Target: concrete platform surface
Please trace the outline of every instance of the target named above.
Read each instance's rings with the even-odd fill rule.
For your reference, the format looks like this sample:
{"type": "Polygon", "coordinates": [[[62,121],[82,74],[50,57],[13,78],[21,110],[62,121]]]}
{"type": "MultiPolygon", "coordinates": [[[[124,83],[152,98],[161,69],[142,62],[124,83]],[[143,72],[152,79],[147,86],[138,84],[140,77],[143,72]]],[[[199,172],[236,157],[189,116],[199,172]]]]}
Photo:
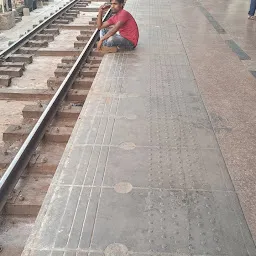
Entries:
{"type": "MultiPolygon", "coordinates": [[[[254,124],[255,116],[255,80],[243,63],[246,57],[242,48],[238,48],[227,28],[218,22],[210,12],[209,6],[213,8],[216,1],[171,0],[148,1],[129,0],[125,8],[135,16],[140,29],[140,43],[134,52],[111,54],[105,56],[88,97],[49,190],[29,240],[22,255],[27,256],[70,256],[122,256],[126,255],[143,256],[256,256],[254,240],[256,230],[253,224],[256,220],[251,212],[254,208],[255,188],[254,168],[255,136],[254,124]]],[[[221,9],[221,0],[217,5],[222,12],[243,1],[225,1],[227,9],[221,9]]]]}

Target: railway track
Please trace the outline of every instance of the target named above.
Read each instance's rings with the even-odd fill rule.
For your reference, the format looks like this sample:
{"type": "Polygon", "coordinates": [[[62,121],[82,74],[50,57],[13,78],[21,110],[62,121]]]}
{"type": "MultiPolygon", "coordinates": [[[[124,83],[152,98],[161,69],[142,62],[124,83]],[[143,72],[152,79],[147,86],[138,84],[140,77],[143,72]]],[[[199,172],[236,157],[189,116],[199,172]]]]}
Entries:
{"type": "MultiPolygon", "coordinates": [[[[74,0],[44,21],[27,34],[20,38],[17,42],[7,49],[1,52],[0,53],[0,86],[10,86],[12,78],[17,77],[21,77],[24,71],[25,65],[33,63],[33,54],[42,55],[49,55],[52,51],[47,51],[41,48],[47,48],[50,42],[54,41],[54,38],[59,35],[61,29],[79,30],[83,30],[74,45],[76,49],[68,53],[71,55],[79,55],[79,49],[85,45],[95,28],[95,19],[92,19],[87,25],[75,26],[71,24],[77,17],[80,12],[97,12],[97,8],[87,7],[92,1],[82,0],[74,0]]],[[[63,55],[63,51],[55,51],[53,54],[63,55]]]]}
{"type": "MultiPolygon", "coordinates": [[[[7,129],[3,131],[3,139],[0,150],[0,208],[2,212],[0,230],[0,255],[20,255],[24,245],[51,181],[72,131],[104,54],[93,51],[98,38],[98,31],[96,27],[96,19],[98,6],[103,3],[98,2],[94,3],[82,0],[73,0],[69,4],[35,28],[6,50],[0,53],[1,58],[0,65],[0,100],[5,104],[17,104],[17,111],[23,114],[16,120],[10,119],[7,129]],[[39,68],[45,68],[40,75],[39,68]]],[[[5,107],[2,111],[4,115],[9,115],[9,109],[5,107]]],[[[107,12],[104,19],[109,18],[110,12],[107,12]]]]}

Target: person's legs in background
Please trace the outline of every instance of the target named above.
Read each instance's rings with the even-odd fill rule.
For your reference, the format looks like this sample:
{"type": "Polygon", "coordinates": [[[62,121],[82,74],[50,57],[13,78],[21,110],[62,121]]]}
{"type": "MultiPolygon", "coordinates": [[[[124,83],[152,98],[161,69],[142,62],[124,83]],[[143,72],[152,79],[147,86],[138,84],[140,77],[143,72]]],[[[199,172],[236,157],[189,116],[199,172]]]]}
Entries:
{"type": "Polygon", "coordinates": [[[256,8],[256,0],[251,0],[250,7],[248,14],[249,15],[248,18],[250,19],[254,19],[254,16],[256,8]]]}

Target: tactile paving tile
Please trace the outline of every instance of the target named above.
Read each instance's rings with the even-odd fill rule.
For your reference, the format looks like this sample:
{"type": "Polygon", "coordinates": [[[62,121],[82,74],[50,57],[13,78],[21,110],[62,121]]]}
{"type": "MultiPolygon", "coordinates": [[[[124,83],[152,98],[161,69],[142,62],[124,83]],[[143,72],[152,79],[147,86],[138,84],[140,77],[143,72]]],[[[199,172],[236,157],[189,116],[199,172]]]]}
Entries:
{"type": "Polygon", "coordinates": [[[91,96],[82,113],[83,116],[105,116],[117,118],[138,119],[145,119],[149,120],[160,119],[170,119],[174,118],[183,117],[192,121],[200,123],[204,120],[204,123],[209,123],[209,119],[207,113],[201,100],[199,97],[177,97],[169,95],[165,95],[160,98],[155,96],[153,97],[144,97],[138,96],[131,94],[119,94],[114,95],[108,94],[100,95],[96,93],[91,96]]]}
{"type": "Polygon", "coordinates": [[[150,55],[130,54],[118,54],[114,56],[107,56],[100,68],[99,73],[92,88],[92,91],[98,93],[110,92],[121,93],[138,93],[138,95],[145,95],[149,94],[151,96],[165,94],[175,96],[189,96],[198,95],[198,90],[194,80],[194,76],[185,54],[176,54],[158,55],[154,54],[150,55]],[[148,74],[142,77],[137,77],[137,73],[148,74]],[[127,68],[123,68],[125,64],[127,68]],[[113,77],[117,77],[114,80],[113,77]]]}
{"type": "Polygon", "coordinates": [[[234,192],[230,192],[190,191],[188,195],[189,201],[190,238],[190,248],[193,255],[232,255],[236,256],[243,255],[252,255],[253,251],[255,250],[253,242],[249,239],[247,240],[249,233],[242,214],[236,211],[241,208],[234,192]]]}
{"type": "Polygon", "coordinates": [[[166,80],[168,79],[163,80],[151,82],[149,77],[145,76],[144,79],[144,83],[141,82],[141,80],[135,77],[123,78],[112,78],[104,80],[104,82],[98,77],[96,77],[97,84],[96,82],[92,88],[92,94],[98,95],[112,94],[117,95],[115,94],[133,95],[135,94],[141,96],[152,96],[169,95],[179,97],[190,97],[199,96],[198,89],[194,79],[193,80],[189,79],[178,79],[166,80]],[[144,85],[147,84],[147,86],[144,85]]]}
{"type": "Polygon", "coordinates": [[[134,189],[128,194],[116,194],[112,189],[103,189],[99,208],[91,247],[92,249],[103,250],[114,241],[125,245],[130,251],[135,252],[178,253],[178,255],[185,253],[192,255],[232,255],[237,256],[244,255],[253,248],[253,243],[247,243],[246,237],[249,233],[244,224],[235,211],[237,207],[235,200],[235,194],[231,192],[207,192],[189,191],[188,194],[184,191],[150,190],[142,190],[134,189]],[[243,242],[242,237],[246,238],[243,242]]]}
{"type": "Polygon", "coordinates": [[[165,68],[168,67],[168,68],[171,66],[189,66],[189,62],[186,54],[182,53],[183,54],[165,54],[167,55],[152,54],[149,56],[150,62],[155,63],[161,63],[161,67],[165,68]]]}
{"type": "Polygon", "coordinates": [[[212,190],[233,191],[233,186],[221,155],[218,149],[203,149],[159,147],[134,147],[129,148],[101,146],[88,146],[82,147],[74,147],[64,165],[58,179],[57,184],[69,185],[98,186],[102,184],[106,186],[113,186],[122,181],[130,182],[135,187],[150,187],[154,188],[179,189],[183,188],[194,189],[212,190]]]}
{"type": "Polygon", "coordinates": [[[118,183],[122,181],[130,182],[134,187],[179,188],[185,188],[184,172],[180,156],[180,150],[176,149],[171,149],[168,151],[162,148],[141,148],[127,149],[112,147],[87,146],[86,148],[76,147],[70,155],[71,161],[67,163],[63,169],[58,182],[59,184],[72,185],[80,185],[87,186],[89,185],[98,186],[103,183],[103,175],[104,177],[104,185],[113,187],[118,183]]]}
{"type": "Polygon", "coordinates": [[[222,157],[221,152],[217,149],[181,148],[181,157],[185,174],[186,180],[185,178],[187,188],[203,190],[213,190],[232,191],[234,190],[233,185],[224,161],[222,157]]]}
{"type": "Polygon", "coordinates": [[[178,118],[159,120],[132,120],[124,118],[116,119],[109,117],[91,117],[87,116],[81,121],[80,126],[77,130],[79,134],[75,137],[75,141],[78,145],[93,144],[97,144],[118,146],[122,143],[127,142],[132,142],[139,146],[163,146],[167,145],[173,147],[181,147],[179,146],[187,147],[218,148],[218,145],[210,123],[206,122],[203,119],[200,123],[192,121],[182,117],[178,118]]]}
{"type": "Polygon", "coordinates": [[[163,55],[167,52],[170,54],[184,53],[184,47],[182,44],[178,43],[174,43],[171,45],[165,41],[160,44],[147,43],[147,44],[145,43],[142,45],[143,47],[137,49],[136,54],[140,55],[148,53],[150,51],[153,53],[158,53],[163,55]]]}
{"type": "Polygon", "coordinates": [[[150,66],[150,70],[151,78],[150,76],[151,82],[153,84],[158,81],[170,81],[180,79],[195,80],[193,72],[190,66],[185,65],[175,66],[167,66],[163,65],[161,68],[162,62],[159,63],[151,63],[150,66]]]}
{"type": "MultiPolygon", "coordinates": [[[[138,52],[130,54],[118,54],[106,58],[101,66],[100,65],[99,72],[100,76],[104,76],[104,80],[110,77],[123,77],[127,78],[135,76],[139,73],[140,74],[149,74],[150,79],[157,80],[162,80],[166,79],[170,80],[179,78],[182,79],[194,79],[194,76],[192,70],[188,64],[188,61],[184,54],[184,50],[181,43],[175,43],[170,46],[173,50],[173,54],[167,49],[169,52],[170,61],[166,57],[162,59],[161,56],[157,57],[153,51],[152,55],[144,55],[138,52]],[[183,58],[181,57],[183,54],[183,58]]],[[[163,45],[162,47],[164,50],[167,46],[163,45]]],[[[140,77],[140,80],[143,81],[143,77],[140,77]]]]}
{"type": "Polygon", "coordinates": [[[121,117],[129,119],[143,119],[147,118],[149,114],[148,111],[148,106],[150,103],[151,99],[147,97],[136,97],[123,94],[124,95],[109,95],[103,96],[95,94],[91,97],[94,104],[88,104],[88,107],[83,111],[83,115],[90,116],[90,115],[107,116],[117,117],[116,118],[121,117]]]}
{"type": "Polygon", "coordinates": [[[188,252],[188,237],[189,239],[188,229],[189,225],[187,217],[187,201],[186,194],[181,191],[141,190],[133,190],[128,194],[118,194],[112,189],[103,189],[101,197],[101,201],[98,212],[91,248],[97,250],[103,250],[114,241],[117,243],[124,244],[130,251],[137,252],[165,252],[169,253],[174,252],[188,252]]]}

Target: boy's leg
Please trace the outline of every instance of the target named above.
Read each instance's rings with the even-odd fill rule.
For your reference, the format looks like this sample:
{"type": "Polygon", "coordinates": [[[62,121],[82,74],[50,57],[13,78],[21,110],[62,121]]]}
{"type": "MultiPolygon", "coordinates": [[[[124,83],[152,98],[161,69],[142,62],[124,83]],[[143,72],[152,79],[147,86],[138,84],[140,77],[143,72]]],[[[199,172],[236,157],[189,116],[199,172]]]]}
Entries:
{"type": "MultiPolygon", "coordinates": [[[[103,46],[112,47],[112,43],[110,42],[112,42],[112,38],[116,36],[116,34],[112,36],[108,39],[103,41],[103,46]]],[[[101,30],[100,31],[100,38],[101,38],[106,34],[108,34],[106,33],[110,30],[106,28],[105,28],[101,30]]]]}
{"type": "Polygon", "coordinates": [[[134,49],[134,45],[128,40],[122,37],[121,35],[115,34],[103,42],[103,45],[109,47],[117,47],[121,49],[127,50],[131,50],[134,49]]]}

